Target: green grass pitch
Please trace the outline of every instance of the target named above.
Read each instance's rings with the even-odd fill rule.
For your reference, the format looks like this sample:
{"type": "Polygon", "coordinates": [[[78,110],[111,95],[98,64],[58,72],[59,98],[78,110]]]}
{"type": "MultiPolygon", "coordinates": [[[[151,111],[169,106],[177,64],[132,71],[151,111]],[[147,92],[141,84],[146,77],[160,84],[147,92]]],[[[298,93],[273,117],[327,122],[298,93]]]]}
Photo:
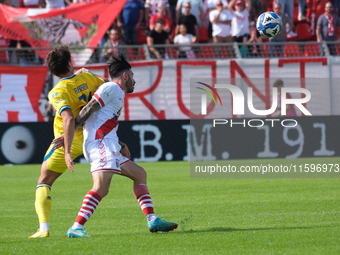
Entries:
{"type": "MultiPolygon", "coordinates": [[[[73,239],[65,237],[67,230],[73,224],[85,194],[93,187],[88,164],[76,164],[74,173],[67,172],[57,180],[52,188],[51,237],[43,239],[27,239],[38,229],[38,222],[34,207],[35,188],[41,165],[0,166],[0,254],[159,254],[340,254],[340,179],[190,179],[189,162],[161,162],[157,163],[141,163],[148,173],[148,186],[155,208],[156,214],[163,217],[167,220],[179,223],[178,229],[168,233],[152,233],[148,232],[145,218],[132,192],[132,180],[119,176],[114,176],[108,196],[103,199],[91,219],[85,226],[91,238],[85,239],[73,239]]],[[[293,160],[275,159],[275,165],[291,163],[296,164],[315,162],[319,159],[299,159],[293,160]]],[[[255,161],[231,160],[234,165],[249,164],[255,161]]],[[[327,158],[328,163],[339,163],[339,158],[327,158]]]]}

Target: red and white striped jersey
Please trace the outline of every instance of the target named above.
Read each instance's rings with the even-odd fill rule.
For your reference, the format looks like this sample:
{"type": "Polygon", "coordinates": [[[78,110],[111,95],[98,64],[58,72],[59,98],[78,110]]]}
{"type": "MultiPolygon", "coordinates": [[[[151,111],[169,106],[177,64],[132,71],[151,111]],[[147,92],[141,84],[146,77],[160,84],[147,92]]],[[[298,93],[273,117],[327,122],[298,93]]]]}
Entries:
{"type": "Polygon", "coordinates": [[[98,139],[104,138],[110,138],[118,140],[117,134],[118,126],[118,117],[120,116],[121,110],[124,104],[125,92],[118,83],[112,82],[108,82],[99,87],[93,97],[95,98],[101,107],[98,111],[94,112],[86,121],[84,125],[84,140],[91,141],[98,139]]]}

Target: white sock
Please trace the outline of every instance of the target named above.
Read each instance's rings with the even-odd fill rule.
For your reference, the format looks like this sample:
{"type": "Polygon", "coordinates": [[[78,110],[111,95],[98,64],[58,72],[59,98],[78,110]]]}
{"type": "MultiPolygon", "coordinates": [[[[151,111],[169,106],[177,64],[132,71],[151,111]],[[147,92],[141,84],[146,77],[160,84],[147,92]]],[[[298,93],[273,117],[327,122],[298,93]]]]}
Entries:
{"type": "Polygon", "coordinates": [[[147,216],[146,214],[147,221],[152,221],[157,219],[158,217],[154,214],[148,214],[147,216]]]}
{"type": "Polygon", "coordinates": [[[72,227],[72,229],[84,229],[84,226],[80,224],[77,222],[75,222],[72,227]]]}
{"type": "Polygon", "coordinates": [[[40,223],[40,229],[39,227],[40,232],[45,232],[43,231],[49,230],[49,223],[47,222],[43,223],[40,223]]]}

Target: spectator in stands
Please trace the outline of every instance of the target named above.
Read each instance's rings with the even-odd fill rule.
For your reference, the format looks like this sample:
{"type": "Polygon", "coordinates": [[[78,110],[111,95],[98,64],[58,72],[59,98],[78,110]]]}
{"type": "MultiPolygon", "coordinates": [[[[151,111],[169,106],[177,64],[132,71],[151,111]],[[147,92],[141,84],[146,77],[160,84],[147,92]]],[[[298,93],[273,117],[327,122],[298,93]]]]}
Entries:
{"type": "MultiPolygon", "coordinates": [[[[0,53],[0,63],[6,63],[10,61],[12,59],[10,58],[12,55],[12,51],[6,52],[8,51],[1,50],[0,53]]],[[[4,36],[0,34],[0,48],[6,48],[10,47],[11,40],[4,36]]],[[[1,3],[5,5],[12,6],[11,0],[6,0],[2,2],[0,2],[1,3]]]]}
{"type": "Polygon", "coordinates": [[[158,19],[157,21],[156,19],[154,30],[150,31],[150,32],[147,37],[147,43],[149,47],[150,53],[151,58],[155,58],[160,59],[166,58],[166,52],[165,47],[153,47],[153,45],[170,44],[169,37],[168,39],[168,34],[164,30],[165,21],[162,19],[158,19]]]}
{"type": "MultiPolygon", "coordinates": [[[[294,4],[294,0],[276,0],[276,4],[277,3],[281,4],[281,11],[282,15],[287,15],[290,20],[293,21],[293,16],[294,4]]],[[[287,36],[291,38],[291,37],[295,37],[298,35],[292,30],[294,29],[289,27],[290,32],[287,33],[287,36]]],[[[284,25],[283,28],[286,28],[284,25]]]]}
{"type": "MultiPolygon", "coordinates": [[[[317,42],[325,41],[328,42],[335,42],[338,38],[337,34],[337,30],[340,25],[340,21],[339,17],[335,14],[333,12],[333,7],[331,2],[327,2],[325,5],[325,13],[323,14],[318,18],[317,25],[316,33],[317,37],[317,42]]],[[[336,44],[328,44],[328,48],[331,55],[337,55],[336,52],[336,44]]],[[[321,52],[323,53],[323,51],[321,48],[321,52]]]]}
{"type": "Polygon", "coordinates": [[[339,16],[340,14],[340,0],[335,0],[331,1],[333,7],[334,13],[335,14],[339,16]]]}
{"type": "Polygon", "coordinates": [[[183,14],[178,20],[178,25],[177,23],[175,34],[178,34],[179,32],[179,26],[183,24],[187,29],[187,33],[193,35],[196,43],[198,40],[198,28],[197,21],[195,16],[191,14],[191,6],[190,2],[186,2],[188,3],[185,3],[184,8],[185,10],[183,14]]]}
{"type": "MultiPolygon", "coordinates": [[[[277,3],[276,2],[273,6],[273,11],[281,18],[282,22],[282,28],[280,34],[272,38],[270,38],[270,42],[273,43],[284,43],[286,40],[287,36],[291,31],[293,27],[293,22],[289,19],[287,15],[283,14],[282,11],[281,4],[277,3]],[[289,24],[289,29],[287,32],[286,29],[286,24],[289,24]]],[[[271,57],[274,57],[277,49],[278,49],[279,57],[283,57],[283,53],[284,45],[282,44],[280,45],[270,45],[269,48],[269,53],[271,57]]]]}
{"type": "Polygon", "coordinates": [[[170,10],[171,13],[172,27],[176,25],[177,22],[176,17],[176,10],[177,0],[169,0],[170,10]]]}
{"type": "MultiPolygon", "coordinates": [[[[278,117],[281,116],[281,90],[284,86],[283,80],[279,79],[274,82],[273,87],[276,87],[278,92],[277,108],[275,112],[271,115],[274,117],[278,117]]],[[[286,107],[286,115],[284,116],[297,116],[296,109],[295,111],[295,106],[292,104],[287,104],[286,107]]],[[[286,93],[286,98],[288,99],[292,99],[291,95],[288,93],[286,93]]]]}
{"type": "Polygon", "coordinates": [[[4,0],[0,1],[0,3],[2,3],[4,5],[12,6],[12,4],[11,0],[4,0]]]}
{"type": "Polygon", "coordinates": [[[89,2],[92,0],[65,0],[65,1],[67,5],[71,5],[76,3],[85,2],[89,2]]]}
{"type": "Polygon", "coordinates": [[[204,21],[205,17],[204,16],[203,5],[203,1],[201,0],[178,0],[176,8],[177,21],[181,15],[182,14],[184,14],[186,10],[185,10],[184,6],[186,6],[186,3],[190,2],[191,9],[190,11],[192,15],[194,15],[196,18],[197,25],[200,26],[201,24],[201,22],[203,22],[202,25],[204,25],[204,21]]]}
{"type": "MultiPolygon", "coordinates": [[[[1,49],[6,48],[8,48],[10,44],[10,39],[7,38],[7,37],[0,35],[0,49],[3,48],[1,49]]],[[[4,50],[0,50],[0,63],[6,63],[10,61],[8,52],[4,50]]]]}
{"type": "Polygon", "coordinates": [[[276,0],[275,2],[280,4],[281,5],[281,9],[282,15],[287,15],[289,19],[293,21],[293,16],[294,4],[294,0],[276,0]]]}
{"type": "Polygon", "coordinates": [[[251,2],[250,16],[250,20],[256,21],[259,15],[261,15],[264,11],[262,0],[250,0],[251,2]]]}
{"type": "Polygon", "coordinates": [[[149,27],[151,31],[152,30],[154,29],[155,21],[160,18],[164,19],[165,23],[164,30],[165,32],[169,33],[171,29],[171,23],[172,25],[171,18],[166,15],[165,10],[165,5],[163,2],[159,2],[157,5],[157,13],[151,16],[149,23],[149,27]]]}
{"type": "Polygon", "coordinates": [[[122,31],[124,43],[126,44],[130,44],[135,45],[137,40],[138,32],[140,28],[143,17],[144,10],[143,5],[139,0],[127,0],[121,12],[118,16],[118,20],[117,21],[118,27],[122,27],[122,31]]]}
{"type": "Polygon", "coordinates": [[[313,35],[316,35],[316,33],[317,19],[324,13],[325,5],[329,0],[307,0],[307,4],[309,7],[307,11],[307,22],[308,20],[311,24],[311,31],[313,35]]]}
{"type": "Polygon", "coordinates": [[[19,8],[39,8],[39,0],[19,0],[19,8]]]}
{"type": "Polygon", "coordinates": [[[48,9],[61,8],[65,8],[65,5],[64,0],[45,0],[46,2],[46,8],[48,9]]]}
{"type": "MultiPolygon", "coordinates": [[[[210,11],[215,10],[216,8],[216,2],[219,0],[204,0],[203,7],[205,20],[204,24],[207,29],[208,36],[209,40],[209,42],[212,42],[212,37],[213,39],[212,32],[212,24],[210,21],[209,15],[210,11]]],[[[224,9],[229,10],[228,3],[228,1],[226,0],[222,0],[223,6],[224,9]]]]}
{"type": "Polygon", "coordinates": [[[144,8],[145,6],[145,27],[148,28],[149,28],[149,24],[150,18],[151,16],[157,14],[157,5],[160,1],[161,2],[165,4],[165,11],[167,16],[171,18],[170,6],[168,0],[146,0],[145,3],[144,8]]]}
{"type": "Polygon", "coordinates": [[[243,43],[243,37],[246,37],[249,32],[249,13],[251,6],[251,4],[249,0],[244,1],[242,0],[232,0],[230,4],[229,5],[229,9],[232,15],[231,33],[233,37],[233,42],[243,43]],[[235,4],[235,10],[233,10],[234,6],[235,4]]]}
{"type": "MultiPolygon", "coordinates": [[[[230,11],[223,8],[223,3],[221,0],[217,0],[216,3],[216,9],[211,11],[210,12],[209,17],[210,21],[212,24],[212,30],[213,42],[218,44],[225,43],[232,43],[232,39],[230,29],[231,31],[231,25],[232,15],[230,11]]],[[[214,56],[215,58],[219,58],[222,54],[222,47],[220,46],[215,46],[214,49],[214,56]]],[[[234,53],[233,46],[227,46],[228,54],[229,56],[234,57],[234,53]]]]}
{"type": "Polygon", "coordinates": [[[247,56],[250,57],[260,57],[261,55],[261,47],[262,46],[258,45],[262,43],[262,38],[260,34],[258,32],[256,28],[256,24],[253,20],[252,22],[250,22],[249,30],[250,30],[249,36],[248,38],[244,37],[243,39],[243,43],[252,43],[252,45],[248,45],[247,47],[248,49],[247,56]]]}
{"type": "Polygon", "coordinates": [[[126,48],[118,48],[116,47],[125,45],[125,43],[119,40],[119,32],[116,28],[112,28],[109,32],[109,38],[103,47],[101,56],[106,62],[113,56],[117,56],[121,54],[122,53],[126,58],[127,56],[127,52],[126,48]]]}
{"type": "Polygon", "coordinates": [[[38,8],[46,8],[46,1],[44,0],[39,0],[38,8]]]}
{"type": "Polygon", "coordinates": [[[19,49],[19,51],[17,51],[17,53],[19,57],[19,64],[23,66],[35,65],[36,57],[36,55],[30,44],[25,41],[17,41],[17,43],[16,48],[19,49]],[[24,50],[20,50],[21,49],[26,49],[24,50]]]}
{"type": "Polygon", "coordinates": [[[306,3],[306,0],[299,0],[299,10],[298,19],[299,21],[306,20],[306,16],[304,15],[306,3]]]}
{"type": "MultiPolygon", "coordinates": [[[[195,42],[195,39],[193,35],[187,33],[187,29],[185,25],[183,24],[182,23],[179,27],[179,30],[180,34],[176,35],[174,39],[174,43],[177,44],[182,45],[180,44],[187,45],[191,44],[195,42]]],[[[187,46],[183,47],[179,47],[178,56],[178,58],[195,58],[194,52],[193,52],[191,47],[187,46]]]]}
{"type": "MultiPolygon", "coordinates": [[[[20,63],[19,62],[19,60],[17,56],[16,51],[12,50],[7,51],[9,52],[3,51],[1,52],[2,56],[1,59],[4,60],[8,59],[9,62],[12,62],[12,59],[14,60],[13,62],[16,64],[20,63]]],[[[2,36],[1,43],[1,48],[16,48],[17,44],[17,41],[15,40],[10,39],[8,44],[7,42],[7,38],[4,36],[0,35],[1,38],[2,36]]],[[[1,2],[3,5],[12,6],[13,8],[12,1],[10,0],[0,0],[0,4],[1,2]]]]}
{"type": "Polygon", "coordinates": [[[216,8],[216,5],[218,1],[221,1],[223,5],[223,9],[229,10],[227,9],[229,9],[228,5],[228,1],[226,0],[207,0],[205,1],[207,6],[207,7],[209,11],[209,13],[213,10],[217,9],[216,8]]]}

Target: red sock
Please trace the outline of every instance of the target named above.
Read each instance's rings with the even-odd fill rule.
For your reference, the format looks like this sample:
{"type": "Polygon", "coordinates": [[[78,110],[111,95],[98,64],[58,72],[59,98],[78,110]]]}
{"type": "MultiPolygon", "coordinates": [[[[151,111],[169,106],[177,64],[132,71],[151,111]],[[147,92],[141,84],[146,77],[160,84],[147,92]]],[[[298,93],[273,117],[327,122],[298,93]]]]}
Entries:
{"type": "Polygon", "coordinates": [[[82,206],[79,212],[75,222],[80,223],[78,224],[84,225],[89,219],[92,215],[102,198],[97,192],[93,191],[89,191],[84,198],[82,206]]]}
{"type": "Polygon", "coordinates": [[[134,194],[140,205],[145,215],[152,214],[154,214],[152,201],[146,184],[141,184],[134,188],[134,194]]]}

